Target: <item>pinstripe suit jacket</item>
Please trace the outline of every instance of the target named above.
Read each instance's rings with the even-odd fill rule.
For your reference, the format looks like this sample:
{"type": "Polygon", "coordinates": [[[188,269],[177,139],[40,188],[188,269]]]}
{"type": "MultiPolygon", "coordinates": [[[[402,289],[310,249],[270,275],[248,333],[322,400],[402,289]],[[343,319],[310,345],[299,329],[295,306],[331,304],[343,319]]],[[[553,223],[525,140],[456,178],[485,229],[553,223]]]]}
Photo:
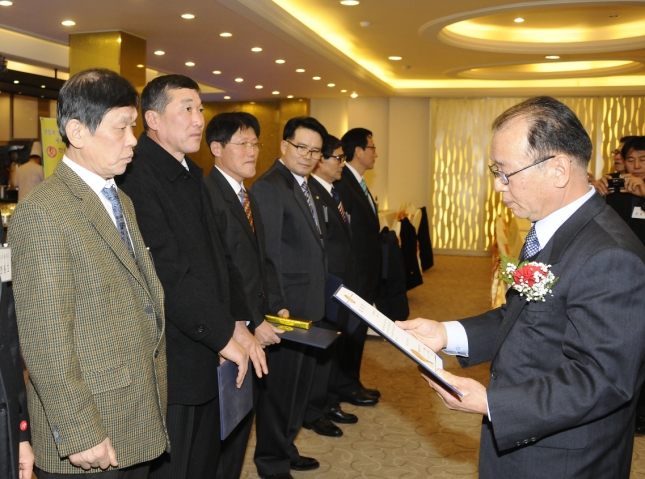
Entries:
{"type": "Polygon", "coordinates": [[[52,175],[34,190],[15,210],[9,230],[9,242],[13,250],[12,266],[17,317],[22,350],[29,373],[28,402],[32,420],[32,439],[37,466],[45,471],[63,474],[85,473],[66,459],[69,455],[89,449],[109,437],[115,449],[120,468],[154,459],[170,446],[165,425],[166,397],[166,366],[163,301],[163,291],[138,228],[132,203],[124,193],[118,192],[132,240],[137,262],[132,257],[100,200],[87,184],[61,161],[52,175]]]}

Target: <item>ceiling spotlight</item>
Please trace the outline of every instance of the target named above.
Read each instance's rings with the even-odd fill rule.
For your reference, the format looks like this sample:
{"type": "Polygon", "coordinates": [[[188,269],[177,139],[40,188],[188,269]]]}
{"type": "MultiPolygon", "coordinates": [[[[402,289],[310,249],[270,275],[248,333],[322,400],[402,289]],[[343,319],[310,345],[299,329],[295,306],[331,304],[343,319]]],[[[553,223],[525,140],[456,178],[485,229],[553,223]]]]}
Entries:
{"type": "Polygon", "coordinates": [[[74,21],[70,20],[66,20],[60,23],[65,26],[73,26],[77,24],[74,21]]]}
{"type": "Polygon", "coordinates": [[[221,35],[219,36],[224,37],[232,37],[232,34],[228,32],[224,32],[219,34],[221,35]]]}
{"type": "Polygon", "coordinates": [[[255,105],[256,103],[257,102],[252,101],[248,103],[252,104],[250,105],[255,105]]]}
{"type": "Polygon", "coordinates": [[[227,95],[227,96],[222,97],[227,100],[230,99],[231,99],[231,97],[227,95]]]}
{"type": "Polygon", "coordinates": [[[0,6],[9,6],[13,5],[13,2],[7,0],[3,0],[1,1],[0,2],[0,6]]]}
{"type": "Polygon", "coordinates": [[[288,95],[287,98],[289,99],[291,99],[295,96],[291,95],[288,95]]]}
{"type": "Polygon", "coordinates": [[[329,87],[333,87],[337,86],[333,83],[330,83],[326,85],[329,87]]]}
{"type": "Polygon", "coordinates": [[[195,66],[195,63],[191,61],[187,62],[186,61],[185,65],[191,67],[195,66]]]}
{"type": "Polygon", "coordinates": [[[388,56],[389,60],[397,61],[402,60],[402,57],[400,56],[388,56]]]}
{"type": "Polygon", "coordinates": [[[263,87],[263,85],[257,85],[256,84],[255,89],[262,89],[263,87]]]}
{"type": "Polygon", "coordinates": [[[254,52],[261,52],[262,50],[262,48],[260,47],[255,47],[251,48],[251,51],[254,52]]]}
{"type": "Polygon", "coordinates": [[[235,78],[235,80],[234,81],[239,83],[244,81],[243,78],[235,78]]]}
{"type": "Polygon", "coordinates": [[[560,59],[560,56],[556,55],[548,55],[545,57],[546,59],[555,60],[560,59]]]}
{"type": "Polygon", "coordinates": [[[220,75],[222,72],[218,70],[214,70],[216,71],[211,72],[216,75],[220,75]]]}
{"type": "Polygon", "coordinates": [[[525,20],[523,18],[519,17],[517,18],[515,18],[514,21],[516,23],[523,23],[525,20]]]}
{"type": "Polygon", "coordinates": [[[14,83],[15,84],[19,84],[19,80],[14,80],[13,84],[14,83]]]}
{"type": "Polygon", "coordinates": [[[354,6],[359,4],[360,2],[356,0],[341,0],[340,3],[341,4],[347,6],[354,6]]]}
{"type": "Polygon", "coordinates": [[[359,24],[361,27],[369,27],[371,24],[371,22],[367,21],[363,21],[359,22],[359,24]]]}
{"type": "Polygon", "coordinates": [[[345,93],[348,91],[345,89],[340,90],[341,93],[345,93]]]}
{"type": "Polygon", "coordinates": [[[278,91],[273,91],[272,94],[275,95],[277,95],[281,93],[278,91]]]}
{"type": "Polygon", "coordinates": [[[304,73],[305,71],[305,69],[296,69],[295,71],[298,73],[304,73]]]}
{"type": "Polygon", "coordinates": [[[353,93],[349,96],[351,96],[351,98],[357,98],[358,96],[358,94],[357,93],[353,93]]]}
{"type": "Polygon", "coordinates": [[[182,13],[181,18],[188,19],[194,19],[195,17],[195,15],[186,13],[188,14],[183,14],[182,13]]]}
{"type": "Polygon", "coordinates": [[[41,85],[42,90],[43,89],[46,88],[46,85],[41,85]]]}
{"type": "Polygon", "coordinates": [[[313,79],[314,80],[319,81],[317,80],[321,80],[321,77],[319,76],[314,76],[313,79]]]}
{"type": "Polygon", "coordinates": [[[285,62],[285,60],[283,59],[279,59],[275,60],[275,63],[280,64],[284,64],[285,62]]]}
{"type": "Polygon", "coordinates": [[[160,56],[165,54],[165,51],[159,50],[158,50],[154,52],[154,54],[160,56]]]}
{"type": "MultiPolygon", "coordinates": [[[[618,14],[612,14],[608,16],[610,17],[608,18],[617,18],[621,16],[618,14]]],[[[0,6],[2,3],[3,2],[0,2],[0,6]]],[[[7,2],[10,3],[12,2],[7,2]]]]}

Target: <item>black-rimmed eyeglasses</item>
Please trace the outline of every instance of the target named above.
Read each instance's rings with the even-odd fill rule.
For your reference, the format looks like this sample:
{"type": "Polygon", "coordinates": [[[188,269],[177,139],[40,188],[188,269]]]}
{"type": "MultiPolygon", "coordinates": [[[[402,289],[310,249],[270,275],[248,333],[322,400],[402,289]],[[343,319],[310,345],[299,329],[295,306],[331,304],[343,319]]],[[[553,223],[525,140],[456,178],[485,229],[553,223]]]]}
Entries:
{"type": "Polygon", "coordinates": [[[345,164],[346,162],[346,155],[339,155],[337,156],[331,155],[329,156],[324,158],[324,160],[334,159],[338,160],[341,164],[345,164]]]}
{"type": "Polygon", "coordinates": [[[553,155],[538,161],[508,174],[506,174],[499,170],[495,164],[489,165],[489,169],[496,179],[499,178],[503,184],[508,185],[509,183],[509,178],[514,175],[520,172],[537,165],[542,163],[555,157],[555,155],[553,155]]]}
{"type": "Polygon", "coordinates": [[[297,145],[288,140],[284,140],[288,143],[295,147],[299,156],[305,157],[311,154],[311,158],[314,160],[320,160],[322,157],[322,151],[319,149],[311,149],[306,146],[302,145],[297,145]]]}

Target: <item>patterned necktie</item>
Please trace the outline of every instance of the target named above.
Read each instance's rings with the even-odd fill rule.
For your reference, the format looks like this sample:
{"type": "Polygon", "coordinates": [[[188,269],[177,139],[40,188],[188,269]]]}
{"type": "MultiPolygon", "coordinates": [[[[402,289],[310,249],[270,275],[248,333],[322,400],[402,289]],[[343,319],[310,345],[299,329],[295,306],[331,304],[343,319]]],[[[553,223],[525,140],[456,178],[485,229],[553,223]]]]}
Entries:
{"type": "Polygon", "coordinates": [[[540,250],[540,246],[538,238],[536,234],[535,228],[535,224],[533,224],[527,235],[523,249],[523,254],[521,255],[522,261],[523,261],[536,255],[540,250]]]}
{"type": "Polygon", "coordinates": [[[366,183],[364,179],[362,179],[360,183],[361,186],[372,208],[374,213],[376,213],[375,205],[374,204],[370,193],[367,187],[366,183]]]}
{"type": "Polygon", "coordinates": [[[343,222],[346,223],[346,215],[340,196],[334,186],[332,186],[331,190],[331,194],[336,203],[338,207],[338,209],[342,217],[343,222]]]}
{"type": "Polygon", "coordinates": [[[251,210],[250,201],[249,197],[244,188],[241,188],[238,194],[240,201],[242,205],[247,218],[250,224],[252,230],[255,234],[254,222],[251,210]]]}
{"type": "Polygon", "coordinates": [[[110,189],[106,187],[102,189],[103,195],[107,198],[111,205],[116,222],[117,229],[125,243],[132,257],[136,259],[131,241],[127,229],[126,224],[121,207],[121,204],[115,187],[111,185],[110,189]]]}
{"type": "Polygon", "coordinates": [[[320,229],[315,209],[308,186],[306,181],[302,181],[301,188],[304,194],[315,223],[318,230],[320,233],[320,229]]]}

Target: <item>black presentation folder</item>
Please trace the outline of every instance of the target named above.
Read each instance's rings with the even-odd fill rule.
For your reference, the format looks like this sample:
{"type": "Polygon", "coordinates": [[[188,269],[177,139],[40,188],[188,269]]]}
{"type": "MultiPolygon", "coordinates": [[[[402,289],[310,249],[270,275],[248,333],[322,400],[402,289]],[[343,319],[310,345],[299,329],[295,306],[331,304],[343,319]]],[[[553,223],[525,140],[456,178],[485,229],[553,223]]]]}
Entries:
{"type": "Polygon", "coordinates": [[[228,360],[217,367],[218,375],[219,401],[220,407],[220,419],[221,439],[224,440],[251,410],[253,406],[253,401],[252,380],[251,376],[254,372],[253,365],[249,362],[249,367],[241,388],[239,390],[236,385],[236,380],[238,373],[238,366],[233,362],[228,360]]]}
{"type": "Polygon", "coordinates": [[[315,327],[313,327],[307,330],[298,328],[294,328],[290,331],[284,330],[286,331],[278,336],[283,340],[292,341],[314,347],[323,349],[327,349],[340,335],[341,333],[337,331],[315,327]]]}

